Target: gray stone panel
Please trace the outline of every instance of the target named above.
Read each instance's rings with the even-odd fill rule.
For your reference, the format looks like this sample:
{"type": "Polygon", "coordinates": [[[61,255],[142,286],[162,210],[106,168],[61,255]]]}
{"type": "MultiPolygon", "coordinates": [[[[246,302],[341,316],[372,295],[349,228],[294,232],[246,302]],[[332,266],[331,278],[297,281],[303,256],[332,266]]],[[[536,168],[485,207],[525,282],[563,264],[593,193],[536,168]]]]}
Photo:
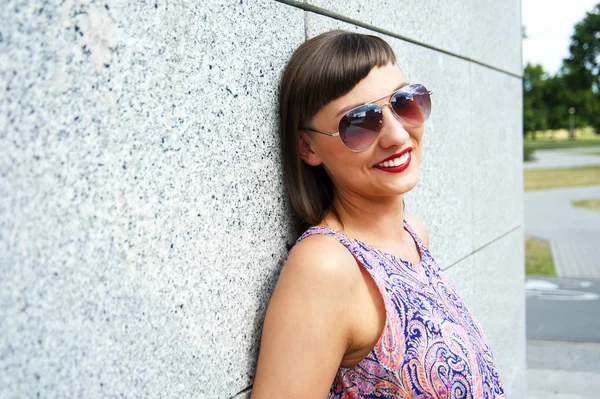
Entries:
{"type": "Polygon", "coordinates": [[[0,397],[231,397],[251,384],[265,308],[290,239],[280,166],[276,116],[278,79],[292,51],[305,39],[303,11],[274,1],[144,2],[101,3],[69,0],[58,6],[51,2],[3,2],[0,29],[0,239],[0,397]]]}
{"type": "MultiPolygon", "coordinates": [[[[392,46],[397,56],[397,62],[408,81],[422,83],[434,92],[432,99],[432,113],[426,125],[423,143],[423,157],[420,169],[419,184],[406,195],[406,210],[418,216],[427,226],[430,236],[430,250],[443,269],[474,252],[473,221],[473,171],[472,156],[477,141],[470,133],[470,90],[469,65],[467,61],[384,35],[379,35],[392,46]]],[[[330,29],[339,28],[373,34],[373,32],[316,14],[309,13],[307,17],[309,38],[330,29]]]]}
{"type": "Polygon", "coordinates": [[[523,226],[524,205],[523,174],[522,95],[521,80],[472,63],[471,68],[471,134],[475,141],[474,150],[470,157],[473,168],[474,242],[476,248],[480,248],[519,225],[523,226]]]}
{"type": "Polygon", "coordinates": [[[522,75],[521,52],[521,20],[519,0],[502,1],[488,0],[453,0],[441,2],[433,1],[406,0],[402,1],[380,0],[367,1],[361,0],[305,0],[305,3],[321,8],[345,18],[375,27],[409,39],[475,60],[518,75],[522,75]]]}
{"type": "MultiPolygon", "coordinates": [[[[401,40],[377,34],[391,44],[398,58],[398,64],[409,81],[422,83],[434,91],[432,114],[426,128],[420,178],[417,187],[406,195],[407,210],[419,216],[429,228],[431,252],[442,268],[448,268],[447,273],[483,325],[495,355],[508,397],[523,397],[525,393],[524,253],[523,226],[521,81],[513,76],[401,40]]],[[[313,13],[307,13],[308,36],[312,37],[327,30],[339,28],[373,34],[373,32],[313,13]]]]}
{"type": "Polygon", "coordinates": [[[468,54],[474,59],[508,72],[521,76],[523,75],[522,53],[522,35],[521,0],[469,0],[470,28],[470,33],[465,44],[468,50],[468,54]]]}
{"type": "Polygon", "coordinates": [[[525,297],[524,286],[525,280],[524,269],[524,231],[521,227],[495,241],[445,272],[457,289],[469,308],[475,315],[483,327],[489,341],[505,390],[507,398],[525,398],[526,353],[525,338],[525,297]]]}

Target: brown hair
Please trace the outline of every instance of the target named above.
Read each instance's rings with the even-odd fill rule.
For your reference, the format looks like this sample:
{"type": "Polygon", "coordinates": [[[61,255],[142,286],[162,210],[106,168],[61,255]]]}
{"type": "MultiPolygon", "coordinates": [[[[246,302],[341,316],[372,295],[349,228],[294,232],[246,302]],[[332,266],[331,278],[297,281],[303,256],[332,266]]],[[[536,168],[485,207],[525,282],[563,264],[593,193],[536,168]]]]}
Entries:
{"type": "Polygon", "coordinates": [[[353,87],[369,74],[374,67],[396,62],[395,54],[387,42],[377,37],[339,30],[333,30],[319,35],[303,43],[293,54],[284,71],[281,83],[280,100],[280,120],[284,181],[291,206],[301,231],[322,221],[327,211],[331,211],[339,220],[339,215],[333,205],[334,187],[332,181],[322,165],[314,167],[306,164],[301,160],[298,147],[298,131],[300,125],[306,123],[325,105],[351,91],[353,87]]]}

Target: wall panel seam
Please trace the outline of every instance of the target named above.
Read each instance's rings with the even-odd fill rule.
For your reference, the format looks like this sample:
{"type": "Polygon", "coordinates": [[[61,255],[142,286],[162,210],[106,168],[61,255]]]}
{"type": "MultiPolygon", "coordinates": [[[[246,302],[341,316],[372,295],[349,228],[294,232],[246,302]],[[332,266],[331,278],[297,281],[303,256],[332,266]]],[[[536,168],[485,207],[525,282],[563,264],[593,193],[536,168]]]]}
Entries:
{"type": "Polygon", "coordinates": [[[252,389],[252,385],[248,387],[241,391],[229,398],[230,399],[235,399],[239,397],[241,395],[245,394],[250,393],[252,389]]]}
{"type": "MultiPolygon", "coordinates": [[[[484,62],[431,45],[378,27],[373,25],[362,22],[330,11],[322,8],[295,0],[275,0],[276,1],[288,5],[302,9],[307,12],[310,12],[324,16],[344,22],[366,29],[392,37],[448,55],[477,64],[522,80],[522,75],[511,72],[484,62]]],[[[305,28],[307,34],[308,28],[305,18],[305,28]]]]}
{"type": "MultiPolygon", "coordinates": [[[[303,13],[304,15],[303,19],[304,23],[304,26],[305,40],[307,40],[309,39],[308,35],[309,37],[308,17],[308,12],[304,11],[303,13]]],[[[275,0],[277,1],[279,0],[275,0]]]]}
{"type": "Polygon", "coordinates": [[[489,242],[476,249],[470,253],[453,263],[447,267],[441,270],[446,271],[453,267],[457,265],[471,256],[477,253],[491,245],[499,241],[510,234],[519,229],[524,227],[521,223],[500,235],[489,242]]]}

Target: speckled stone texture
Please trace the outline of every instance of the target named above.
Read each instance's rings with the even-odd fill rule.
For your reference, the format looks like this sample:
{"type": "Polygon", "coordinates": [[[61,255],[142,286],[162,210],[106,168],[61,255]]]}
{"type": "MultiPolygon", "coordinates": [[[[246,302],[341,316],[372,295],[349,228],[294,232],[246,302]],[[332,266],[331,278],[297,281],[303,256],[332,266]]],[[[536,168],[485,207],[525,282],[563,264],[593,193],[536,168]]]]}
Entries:
{"type": "MultiPolygon", "coordinates": [[[[524,376],[526,371],[525,354],[524,293],[524,268],[521,80],[506,73],[453,56],[384,35],[375,33],[390,43],[396,53],[398,65],[409,82],[421,83],[434,92],[432,99],[432,114],[426,125],[419,184],[406,195],[406,209],[423,220],[429,230],[431,251],[437,262],[447,273],[482,324],[489,339],[509,398],[525,398],[524,376]]],[[[338,28],[367,33],[373,32],[314,13],[307,13],[308,36],[312,37],[325,31],[338,28]]]]}
{"type": "Polygon", "coordinates": [[[473,168],[474,228],[474,243],[477,250],[516,227],[524,225],[524,205],[522,111],[522,84],[521,80],[473,63],[470,73],[471,86],[471,106],[470,131],[475,143],[476,150],[469,160],[473,168]]]}
{"type": "Polygon", "coordinates": [[[73,398],[114,397],[229,398],[251,385],[266,304],[291,237],[279,163],[276,107],[279,76],[292,51],[305,39],[303,10],[276,2],[255,0],[195,2],[137,1],[63,1],[61,6],[45,1],[0,1],[0,308],[0,396],[73,398]]]}
{"type": "MultiPolygon", "coordinates": [[[[301,9],[302,2],[248,0],[195,2],[66,0],[59,6],[40,1],[0,1],[0,277],[0,397],[82,397],[249,398],[265,308],[292,236],[283,188],[277,132],[277,87],[282,69],[294,49],[308,37],[335,28],[374,33],[351,24],[301,9]]],[[[523,269],[522,112],[520,75],[520,14],[518,1],[501,2],[468,0],[443,3],[371,1],[307,1],[312,5],[444,50],[440,51],[379,34],[393,46],[404,76],[433,90],[433,113],[427,123],[419,185],[406,196],[407,209],[422,219],[429,229],[431,253],[450,276],[486,329],[510,399],[523,398],[525,369],[523,269]]]]}
{"type": "Polygon", "coordinates": [[[304,0],[305,3],[331,12],[340,18],[364,24],[446,51],[481,62],[517,75],[522,75],[521,50],[521,12],[519,0],[447,0],[442,2],[436,1],[406,0],[401,1],[389,0],[304,0]]]}

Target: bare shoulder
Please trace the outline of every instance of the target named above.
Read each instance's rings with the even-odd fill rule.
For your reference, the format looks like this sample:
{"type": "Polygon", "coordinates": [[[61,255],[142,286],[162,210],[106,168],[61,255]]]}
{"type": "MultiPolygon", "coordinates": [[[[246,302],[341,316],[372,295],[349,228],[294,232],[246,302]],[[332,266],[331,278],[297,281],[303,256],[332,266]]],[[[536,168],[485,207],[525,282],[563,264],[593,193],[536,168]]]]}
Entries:
{"type": "Polygon", "coordinates": [[[281,284],[289,288],[292,284],[304,292],[308,292],[306,287],[302,285],[311,285],[310,290],[316,290],[315,295],[326,295],[325,291],[333,293],[341,299],[348,300],[344,296],[353,291],[360,279],[361,274],[354,257],[344,246],[333,237],[322,234],[314,234],[304,239],[293,248],[283,268],[280,276],[281,284]]]}
{"type": "Polygon", "coordinates": [[[429,236],[428,231],[426,227],[422,221],[414,215],[410,214],[410,213],[405,211],[404,214],[405,219],[417,234],[426,247],[429,247],[429,236]]]}
{"type": "Polygon", "coordinates": [[[351,342],[351,311],[349,302],[359,282],[360,271],[352,254],[333,237],[317,234],[305,238],[293,248],[281,272],[269,303],[264,321],[252,399],[285,397],[289,398],[326,397],[334,377],[351,342]]]}
{"type": "Polygon", "coordinates": [[[314,273],[318,276],[326,277],[327,276],[342,279],[342,283],[349,278],[352,282],[353,273],[357,268],[347,266],[357,263],[352,254],[339,242],[333,237],[323,234],[314,234],[304,239],[293,248],[284,267],[290,270],[301,273],[314,273]]]}

